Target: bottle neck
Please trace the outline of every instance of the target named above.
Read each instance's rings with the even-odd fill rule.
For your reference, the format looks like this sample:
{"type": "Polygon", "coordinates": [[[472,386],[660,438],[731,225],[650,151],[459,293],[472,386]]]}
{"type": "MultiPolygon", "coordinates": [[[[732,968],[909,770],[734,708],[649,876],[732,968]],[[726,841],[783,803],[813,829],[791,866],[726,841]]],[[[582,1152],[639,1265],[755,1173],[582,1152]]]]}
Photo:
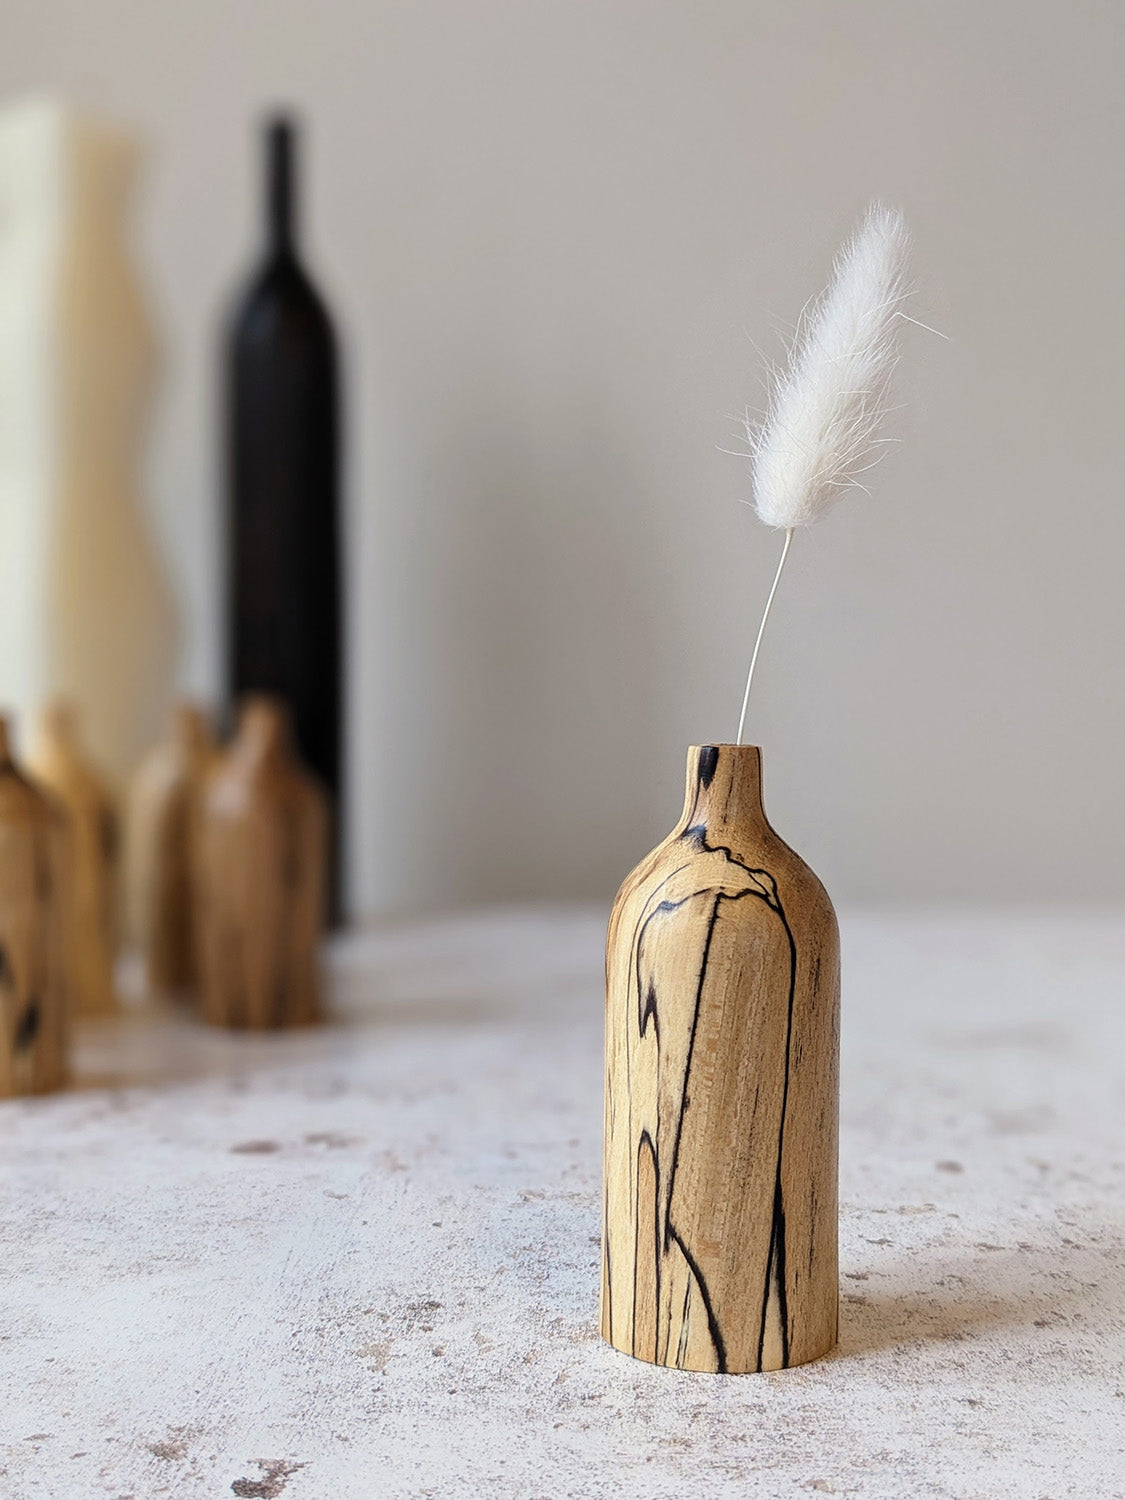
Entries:
{"type": "Polygon", "coordinates": [[[182,701],[174,705],[171,722],[171,739],[183,751],[190,755],[198,754],[210,748],[211,742],[210,725],[206,714],[196,703],[182,701]]]}
{"type": "Polygon", "coordinates": [[[284,765],[288,760],[290,737],[290,716],[288,707],[282,699],[263,694],[251,694],[244,700],[239,717],[238,728],[233,747],[235,757],[247,767],[262,769],[284,765]]]}
{"type": "Polygon", "coordinates": [[[680,829],[704,828],[710,845],[736,843],[739,832],[769,832],[762,801],[761,780],[761,752],[757,746],[727,745],[692,746],[688,751],[685,800],[680,829]]]}
{"type": "Polygon", "coordinates": [[[70,754],[76,753],[78,740],[77,715],[74,705],[68,700],[59,698],[48,701],[41,710],[40,733],[42,741],[56,750],[70,754]]]}
{"type": "Polygon", "coordinates": [[[269,123],[266,132],[266,226],[268,250],[274,256],[295,254],[296,244],[296,143],[294,126],[288,119],[280,118],[269,123]]]}

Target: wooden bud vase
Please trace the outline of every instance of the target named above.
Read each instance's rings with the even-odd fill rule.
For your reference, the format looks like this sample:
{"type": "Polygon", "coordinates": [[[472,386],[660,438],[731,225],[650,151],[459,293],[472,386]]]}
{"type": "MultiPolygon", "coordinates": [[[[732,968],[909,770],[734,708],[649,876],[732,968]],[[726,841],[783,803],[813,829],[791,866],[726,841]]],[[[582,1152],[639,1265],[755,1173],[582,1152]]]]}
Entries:
{"type": "Polygon", "coordinates": [[[195,884],[202,1013],[208,1021],[234,1028],[267,1029],[307,1024],[320,1018],[316,955],[323,929],[326,887],[327,819],[325,795],[291,752],[288,714],[280,701],[256,696],[245,702],[235,742],[206,782],[201,801],[195,884]]]}
{"type": "Polygon", "coordinates": [[[828,895],[811,871],[768,825],[761,801],[760,751],[754,746],[710,745],[689,750],[685,810],[676,828],[627,878],[612,909],[607,950],[605,1169],[601,1324],[603,1336],[618,1349],[650,1362],[689,1370],[737,1373],[779,1369],[824,1356],[836,1343],[839,952],[836,921],[828,895]]]}
{"type": "Polygon", "coordinates": [[[113,978],[117,944],[116,891],[117,818],[110,792],[85,756],[78,734],[77,710],[67,701],[48,703],[41,716],[40,731],[27,762],[31,777],[57,799],[67,815],[66,872],[68,994],[75,1015],[89,1016],[111,1014],[118,1008],[113,978]]]}
{"type": "Polygon", "coordinates": [[[61,853],[65,832],[62,815],[17,770],[9,753],[7,723],[0,718],[0,1096],[7,1097],[55,1090],[65,1082],[67,1023],[63,961],[65,939],[61,853]]]}
{"type": "Polygon", "coordinates": [[[134,775],[129,791],[126,848],[126,905],[129,934],[141,951],[147,987],[157,991],[179,991],[193,985],[196,975],[192,888],[195,836],[200,790],[218,755],[206,714],[197,706],[184,702],[175,707],[168,737],[149,752],[134,775]]]}

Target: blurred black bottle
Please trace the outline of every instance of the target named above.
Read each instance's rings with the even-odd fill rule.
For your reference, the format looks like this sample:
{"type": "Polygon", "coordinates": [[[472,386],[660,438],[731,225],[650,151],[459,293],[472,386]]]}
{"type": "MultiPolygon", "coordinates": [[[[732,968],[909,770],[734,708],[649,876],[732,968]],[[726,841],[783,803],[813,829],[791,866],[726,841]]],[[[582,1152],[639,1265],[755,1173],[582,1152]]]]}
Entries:
{"type": "MultiPolygon", "coordinates": [[[[339,561],[339,427],[335,338],[327,310],[297,258],[296,130],[291,121],[277,117],[264,131],[266,236],[264,256],[236,305],[225,348],[227,417],[227,496],[229,527],[229,689],[234,698],[251,690],[280,694],[289,701],[299,752],[330,790],[337,829],[341,733],[341,625],[339,561]]],[[[333,854],[332,909],[337,914],[337,856],[333,854]]]]}

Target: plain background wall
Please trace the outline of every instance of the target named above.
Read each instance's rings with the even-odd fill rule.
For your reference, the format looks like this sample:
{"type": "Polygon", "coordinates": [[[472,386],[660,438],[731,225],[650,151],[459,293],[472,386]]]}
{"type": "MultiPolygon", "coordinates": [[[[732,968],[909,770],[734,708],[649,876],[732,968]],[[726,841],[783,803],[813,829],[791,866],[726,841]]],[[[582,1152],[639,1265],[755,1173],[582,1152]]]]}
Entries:
{"type": "Polygon", "coordinates": [[[166,351],[163,395],[152,443],[150,503],[184,615],[183,685],[212,693],[220,680],[216,348],[218,314],[255,251],[259,193],[251,125],[265,105],[289,101],[308,118],[306,247],[344,333],[348,380],[352,899],[363,914],[497,898],[605,895],[678,814],[684,745],[733,735],[749,647],[779,544],[751,515],[736,415],[761,401],[760,361],[825,277],[836,244],[873,195],[903,205],[916,236],[914,313],[952,341],[907,328],[896,432],[906,443],[822,529],[799,538],[765,652],[755,713],[773,821],[843,899],[1116,899],[1125,895],[1125,668],[1122,319],[1125,10],[1113,0],[697,0],[675,3],[411,0],[7,0],[0,26],[0,86],[7,96],[56,91],[143,131],[152,153],[137,211],[137,248],[166,351]]]}

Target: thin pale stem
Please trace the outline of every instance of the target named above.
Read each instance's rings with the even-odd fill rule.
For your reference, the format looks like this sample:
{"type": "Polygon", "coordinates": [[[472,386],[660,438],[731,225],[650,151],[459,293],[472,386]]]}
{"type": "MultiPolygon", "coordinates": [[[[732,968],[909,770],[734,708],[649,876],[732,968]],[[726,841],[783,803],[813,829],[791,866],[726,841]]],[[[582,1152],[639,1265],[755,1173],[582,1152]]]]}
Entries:
{"type": "Polygon", "coordinates": [[[751,658],[738,728],[736,744],[742,745],[752,683],[756,665],[766,626],[793,538],[794,530],[791,526],[787,530],[781,555],[769,594],[765,606],[751,658]]]}

